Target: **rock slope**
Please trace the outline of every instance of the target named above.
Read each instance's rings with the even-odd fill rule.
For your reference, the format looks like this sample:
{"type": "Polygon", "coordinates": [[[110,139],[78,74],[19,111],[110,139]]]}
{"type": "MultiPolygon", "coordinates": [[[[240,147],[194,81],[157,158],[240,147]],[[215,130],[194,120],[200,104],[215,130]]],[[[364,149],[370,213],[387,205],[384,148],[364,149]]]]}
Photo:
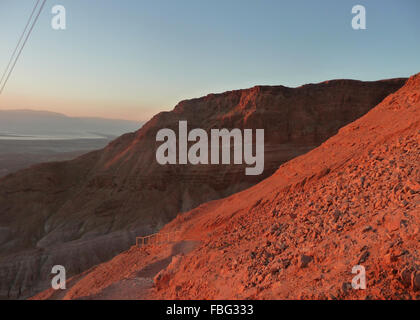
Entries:
{"type": "MultiPolygon", "coordinates": [[[[134,247],[111,260],[88,271],[75,281],[61,296],[66,299],[95,298],[112,285],[112,294],[106,298],[119,298],[123,292],[121,283],[125,281],[141,281],[147,278],[138,272],[146,269],[162,256],[171,258],[171,262],[153,274],[154,282],[143,294],[142,298],[157,299],[420,299],[420,233],[420,73],[408,80],[404,86],[358,120],[344,127],[334,136],[317,148],[282,165],[271,177],[248,189],[223,199],[208,202],[189,212],[180,215],[163,228],[160,232],[180,231],[179,240],[192,240],[200,242],[192,251],[171,256],[169,252],[173,244],[165,244],[139,249],[134,247]],[[351,285],[354,265],[362,265],[366,271],[366,290],[354,290],[351,285]]],[[[37,299],[57,298],[52,290],[38,294],[37,299]]]]}
{"type": "Polygon", "coordinates": [[[49,271],[54,263],[66,266],[69,275],[76,274],[125,250],[134,242],[134,236],[155,232],[179,213],[187,211],[207,201],[221,198],[245,189],[269,176],[283,163],[312,149],[337,132],[339,128],[364,114],[388,95],[398,89],[406,82],[405,78],[372,82],[339,80],[307,85],[297,88],[259,86],[249,89],[216,94],[179,103],[173,111],[158,114],[137,132],[121,136],[102,150],[90,153],[71,161],[39,165],[0,179],[0,296],[7,298],[25,297],[49,286],[49,271]],[[244,176],[244,166],[214,165],[193,166],[189,165],[161,166],[154,160],[157,145],[155,138],[158,130],[164,128],[177,129],[179,120],[187,120],[189,128],[202,128],[208,131],[212,128],[238,128],[265,129],[265,170],[262,176],[244,176]]]}

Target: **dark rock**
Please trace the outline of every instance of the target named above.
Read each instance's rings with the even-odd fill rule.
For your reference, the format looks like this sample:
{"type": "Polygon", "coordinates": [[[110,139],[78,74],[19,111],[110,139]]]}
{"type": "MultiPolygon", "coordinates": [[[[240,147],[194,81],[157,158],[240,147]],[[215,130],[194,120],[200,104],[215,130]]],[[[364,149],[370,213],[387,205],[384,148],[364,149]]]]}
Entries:
{"type": "Polygon", "coordinates": [[[300,258],[299,263],[299,267],[302,268],[306,268],[311,261],[313,260],[313,257],[311,256],[305,255],[301,255],[300,258]]]}
{"type": "Polygon", "coordinates": [[[358,263],[359,264],[364,263],[366,261],[370,254],[369,251],[364,251],[359,258],[358,263]]]}

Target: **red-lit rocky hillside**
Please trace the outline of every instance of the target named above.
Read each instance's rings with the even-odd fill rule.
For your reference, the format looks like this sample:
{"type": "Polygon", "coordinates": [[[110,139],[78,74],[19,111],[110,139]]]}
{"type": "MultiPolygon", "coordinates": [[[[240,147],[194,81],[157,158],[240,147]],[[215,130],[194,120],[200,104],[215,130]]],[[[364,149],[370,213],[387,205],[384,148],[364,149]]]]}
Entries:
{"type": "Polygon", "coordinates": [[[134,237],[155,232],[181,212],[187,211],[207,201],[222,198],[247,188],[269,176],[283,163],[312,149],[337,132],[340,127],[360,117],[391,93],[396,91],[406,82],[405,78],[372,82],[364,82],[348,80],[337,80],[295,88],[259,86],[249,89],[216,94],[179,103],[173,111],[158,114],[137,132],[124,135],[114,141],[102,150],[90,153],[72,161],[43,164],[0,178],[0,297],[9,298],[26,297],[48,287],[51,267],[56,264],[65,266],[69,275],[79,273],[129,248],[134,242],[134,237]],[[155,157],[157,131],[163,128],[178,129],[178,120],[187,120],[190,129],[233,128],[265,129],[265,172],[259,176],[244,176],[244,166],[188,165],[162,166],[157,163],[155,157]]]}
{"type": "Polygon", "coordinates": [[[97,266],[70,280],[66,291],[56,292],[50,290],[42,293],[37,298],[93,299],[100,298],[228,299],[366,299],[402,299],[419,298],[420,282],[420,234],[420,74],[409,79],[403,88],[391,95],[364,116],[343,128],[334,136],[317,148],[284,164],[270,177],[255,186],[224,199],[208,202],[189,212],[181,214],[160,232],[180,231],[179,241],[140,249],[134,247],[106,263],[97,266]],[[351,270],[356,264],[366,267],[367,290],[353,290],[350,284],[353,277],[351,270]]]}

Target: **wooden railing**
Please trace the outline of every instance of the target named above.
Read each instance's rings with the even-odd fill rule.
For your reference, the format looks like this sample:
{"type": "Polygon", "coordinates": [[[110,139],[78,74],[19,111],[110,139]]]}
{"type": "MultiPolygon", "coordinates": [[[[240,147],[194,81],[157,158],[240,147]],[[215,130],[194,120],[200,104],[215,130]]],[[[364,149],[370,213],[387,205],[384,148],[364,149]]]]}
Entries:
{"type": "Polygon", "coordinates": [[[155,245],[172,242],[175,241],[180,233],[180,231],[172,231],[174,232],[164,233],[157,233],[145,236],[140,237],[136,237],[136,246],[139,248],[143,247],[147,245],[155,245]]]}

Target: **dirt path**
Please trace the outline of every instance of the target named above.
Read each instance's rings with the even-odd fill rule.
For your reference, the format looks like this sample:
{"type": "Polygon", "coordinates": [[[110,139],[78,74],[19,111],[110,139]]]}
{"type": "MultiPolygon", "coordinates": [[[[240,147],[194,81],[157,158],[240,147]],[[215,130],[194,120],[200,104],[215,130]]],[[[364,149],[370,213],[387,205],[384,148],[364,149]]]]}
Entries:
{"type": "Polygon", "coordinates": [[[171,262],[173,257],[182,254],[187,254],[193,250],[199,242],[196,241],[181,241],[174,244],[170,254],[166,257],[150,264],[138,271],[135,277],[128,279],[124,279],[115,283],[114,283],[95,295],[90,296],[83,299],[94,300],[140,300],[149,299],[151,291],[153,287],[153,279],[159,272],[167,267],[171,262]]]}

